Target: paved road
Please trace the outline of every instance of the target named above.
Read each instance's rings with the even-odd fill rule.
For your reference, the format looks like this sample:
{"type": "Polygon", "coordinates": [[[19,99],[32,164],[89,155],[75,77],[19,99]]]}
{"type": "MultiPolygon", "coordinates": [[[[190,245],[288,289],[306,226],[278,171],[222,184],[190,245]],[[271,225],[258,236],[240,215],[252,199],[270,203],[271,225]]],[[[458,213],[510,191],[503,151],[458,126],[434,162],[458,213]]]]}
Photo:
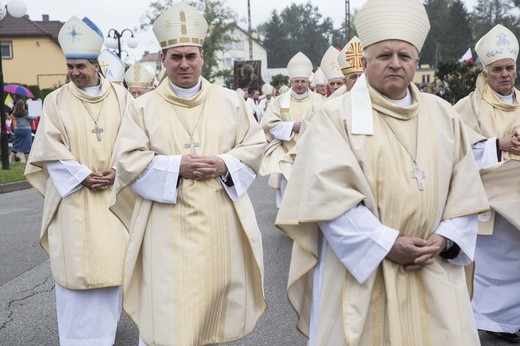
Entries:
{"type": "MultiPolygon", "coordinates": [[[[32,188],[18,191],[0,194],[0,345],[19,346],[51,346],[58,345],[58,340],[55,307],[54,284],[50,272],[48,259],[39,246],[38,242],[43,200],[32,188]]],[[[265,269],[265,291],[269,307],[256,329],[248,337],[232,345],[249,346],[270,345],[274,346],[281,345],[301,346],[306,345],[306,339],[295,330],[296,316],[287,301],[285,292],[290,254],[291,241],[280,233],[273,225],[276,213],[274,192],[268,187],[266,178],[259,178],[252,187],[251,194],[260,227],[263,233],[265,269]]],[[[119,324],[116,342],[117,346],[128,346],[137,345],[138,333],[133,323],[123,316],[119,324]]],[[[501,341],[496,341],[486,335],[481,335],[482,346],[503,346],[511,344],[501,341]]]]}

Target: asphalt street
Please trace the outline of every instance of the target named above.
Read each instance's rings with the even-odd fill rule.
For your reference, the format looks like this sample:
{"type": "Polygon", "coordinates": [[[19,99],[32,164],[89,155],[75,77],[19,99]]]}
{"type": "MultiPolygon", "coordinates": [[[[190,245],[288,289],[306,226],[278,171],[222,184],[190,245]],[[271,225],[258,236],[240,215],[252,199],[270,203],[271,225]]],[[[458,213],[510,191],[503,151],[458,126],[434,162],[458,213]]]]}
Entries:
{"type": "MultiPolygon", "coordinates": [[[[0,346],[50,346],[59,345],[56,320],[54,282],[51,275],[48,258],[38,244],[39,234],[43,203],[42,197],[33,189],[24,189],[22,185],[20,190],[0,194],[0,346]]],[[[260,177],[251,188],[250,195],[256,210],[257,219],[263,234],[265,271],[265,290],[268,309],[253,332],[247,337],[232,345],[256,346],[261,345],[281,345],[301,346],[306,345],[306,340],[295,328],[296,316],[287,300],[286,293],[287,278],[292,241],[274,227],[276,212],[274,191],[267,186],[267,178],[260,177]]],[[[115,345],[126,346],[137,345],[138,335],[136,327],[124,314],[119,324],[115,345]]],[[[481,341],[484,346],[503,346],[512,344],[497,340],[481,332],[481,341]]]]}

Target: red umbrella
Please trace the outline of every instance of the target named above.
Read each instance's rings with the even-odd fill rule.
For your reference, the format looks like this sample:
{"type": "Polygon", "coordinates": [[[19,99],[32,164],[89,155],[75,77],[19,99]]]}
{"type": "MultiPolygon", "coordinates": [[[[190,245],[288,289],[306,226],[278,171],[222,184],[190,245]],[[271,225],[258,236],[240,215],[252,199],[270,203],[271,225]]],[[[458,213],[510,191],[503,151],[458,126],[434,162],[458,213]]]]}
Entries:
{"type": "Polygon", "coordinates": [[[15,94],[21,96],[32,98],[34,98],[34,96],[32,92],[27,88],[21,85],[15,84],[9,84],[4,86],[4,91],[8,93],[15,94]]]}

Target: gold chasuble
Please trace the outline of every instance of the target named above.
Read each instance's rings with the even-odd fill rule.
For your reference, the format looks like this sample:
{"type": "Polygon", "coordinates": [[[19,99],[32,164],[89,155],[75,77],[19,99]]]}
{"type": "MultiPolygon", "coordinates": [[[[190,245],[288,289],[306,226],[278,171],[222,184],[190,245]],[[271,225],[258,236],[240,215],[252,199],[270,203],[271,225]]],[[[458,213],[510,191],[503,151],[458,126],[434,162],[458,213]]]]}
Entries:
{"type": "Polygon", "coordinates": [[[127,103],[132,98],[126,89],[101,78],[101,95],[91,96],[78,88],[71,82],[48,95],[45,100],[42,116],[25,173],[27,179],[35,189],[45,196],[40,244],[49,255],[53,277],[57,283],[66,288],[79,290],[122,285],[123,265],[127,242],[128,234],[123,225],[109,210],[110,189],[94,192],[84,187],[61,199],[45,167],[45,162],[60,160],[74,160],[93,171],[107,170],[114,166],[112,150],[127,103]]]}
{"type": "MultiPolygon", "coordinates": [[[[474,141],[480,140],[479,135],[488,138],[496,137],[501,138],[511,133],[512,130],[520,131],[520,104],[518,100],[520,93],[518,89],[513,89],[515,94],[513,103],[509,104],[502,102],[486,81],[482,72],[477,79],[476,90],[461,100],[454,106],[464,123],[476,133],[474,141]]],[[[484,213],[479,218],[479,234],[486,235],[492,234],[496,211],[517,227],[520,223],[520,214],[517,207],[520,200],[520,189],[514,187],[519,185],[518,175],[520,174],[519,165],[520,156],[509,152],[502,151],[502,161],[492,167],[487,167],[481,171],[484,186],[492,208],[491,213],[484,213]],[[510,160],[515,161],[506,164],[507,168],[501,166],[510,160]]]]}
{"type": "MultiPolygon", "coordinates": [[[[281,158],[294,147],[300,137],[300,133],[295,133],[291,140],[285,141],[274,138],[270,131],[273,128],[283,122],[296,122],[303,121],[308,110],[311,106],[321,104],[324,100],[322,96],[309,90],[307,96],[302,99],[297,99],[291,95],[290,89],[287,93],[277,96],[268,108],[261,122],[263,128],[269,144],[264,154],[260,171],[260,174],[265,175],[276,173],[281,173],[278,164],[281,158]],[[290,97],[290,105],[287,109],[284,101],[284,97],[290,97]]],[[[270,185],[275,188],[278,188],[277,184],[277,180],[270,179],[270,185]]]]}
{"type": "Polygon", "coordinates": [[[145,169],[156,155],[186,155],[192,153],[192,144],[197,155],[211,155],[230,154],[257,172],[265,143],[265,136],[253,117],[248,116],[245,102],[233,91],[214,85],[203,79],[200,93],[189,99],[180,99],[171,89],[167,78],[156,89],[135,100],[123,122],[116,148],[118,160],[115,188],[116,196],[112,210],[130,225],[130,242],[125,264],[123,307],[139,328],[141,338],[149,345],[201,345],[234,341],[250,333],[266,308],[263,290],[263,259],[261,235],[249,197],[246,193],[233,202],[226,193],[219,178],[201,181],[180,178],[176,204],[165,204],[156,202],[134,195],[136,201],[128,203],[122,195],[145,169]]]}
{"type": "MultiPolygon", "coordinates": [[[[373,108],[374,135],[354,135],[351,131],[352,121],[350,93],[330,100],[317,113],[298,145],[299,150],[276,222],[294,241],[288,284],[288,297],[299,315],[298,328],[308,336],[313,283],[313,270],[317,262],[320,240],[317,222],[334,220],[359,203],[363,203],[385,225],[399,231],[401,236],[419,237],[425,239],[435,231],[441,221],[480,212],[488,208],[486,199],[466,134],[456,114],[449,104],[433,95],[423,94],[412,84],[413,105],[401,108],[369,87],[373,108]],[[403,147],[414,148],[417,139],[416,161],[424,175],[424,189],[420,191],[417,180],[411,177],[413,161],[403,147]],[[391,132],[389,124],[398,136],[391,132]]],[[[377,345],[414,346],[479,345],[479,339],[472,313],[463,267],[454,265],[439,257],[434,263],[416,271],[406,271],[403,266],[384,258],[374,274],[360,285],[341,263],[332,250],[328,247],[322,281],[322,293],[319,299],[319,314],[317,318],[316,345],[349,345],[358,346],[377,345]]],[[[364,259],[358,258],[361,266],[364,259]]]]}

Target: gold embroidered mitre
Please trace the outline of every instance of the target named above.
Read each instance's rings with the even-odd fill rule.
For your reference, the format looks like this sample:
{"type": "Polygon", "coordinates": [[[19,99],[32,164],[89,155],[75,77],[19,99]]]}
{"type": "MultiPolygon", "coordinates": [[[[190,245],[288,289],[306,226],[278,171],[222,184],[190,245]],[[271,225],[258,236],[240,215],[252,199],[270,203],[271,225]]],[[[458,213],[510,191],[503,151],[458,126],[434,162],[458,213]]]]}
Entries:
{"type": "Polygon", "coordinates": [[[337,60],[343,74],[346,75],[352,73],[359,72],[363,72],[362,61],[363,52],[360,40],[357,36],[354,36],[343,48],[338,56],[337,60]]]}
{"type": "Polygon", "coordinates": [[[162,49],[180,46],[202,46],[207,33],[208,25],[203,15],[193,7],[185,3],[176,3],[160,16],[157,19],[153,25],[153,31],[162,49]]]}
{"type": "Polygon", "coordinates": [[[128,87],[152,87],[155,79],[155,72],[152,67],[148,64],[144,62],[137,62],[128,69],[124,75],[125,81],[128,87]]]}

